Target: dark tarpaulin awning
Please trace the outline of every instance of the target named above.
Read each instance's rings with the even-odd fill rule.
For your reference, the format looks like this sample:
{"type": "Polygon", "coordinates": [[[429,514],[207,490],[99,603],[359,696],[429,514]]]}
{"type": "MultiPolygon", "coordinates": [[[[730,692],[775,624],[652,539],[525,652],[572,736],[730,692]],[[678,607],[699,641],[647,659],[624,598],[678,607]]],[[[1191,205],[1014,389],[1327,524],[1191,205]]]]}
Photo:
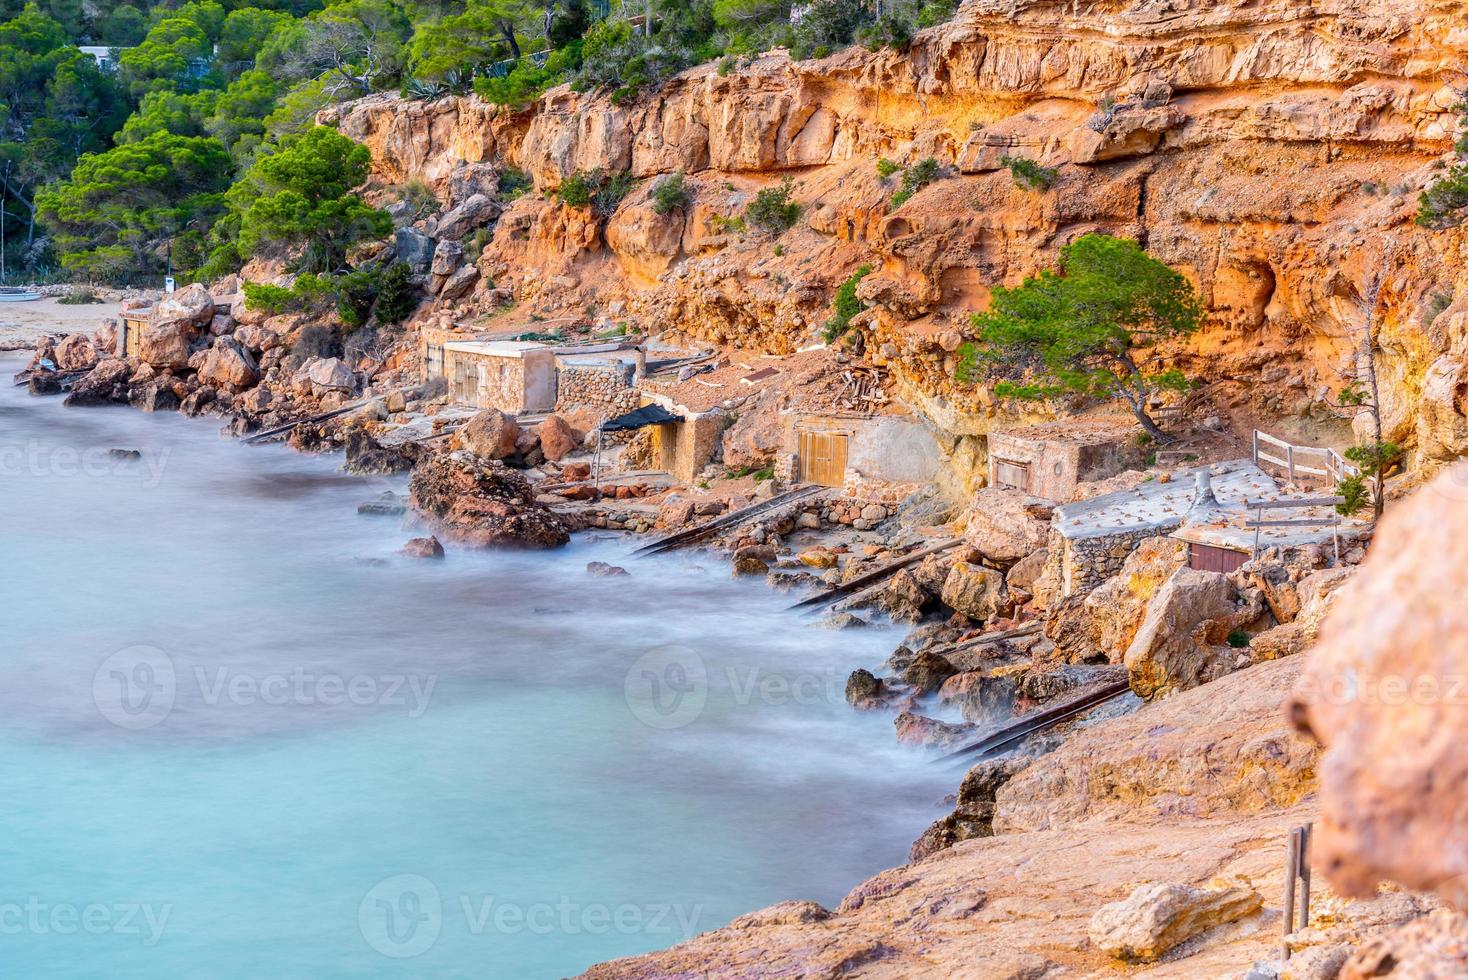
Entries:
{"type": "Polygon", "coordinates": [[[668,411],[657,405],[648,405],[625,414],[608,420],[601,424],[600,431],[607,432],[627,431],[650,425],[683,422],[683,418],[668,411]]]}

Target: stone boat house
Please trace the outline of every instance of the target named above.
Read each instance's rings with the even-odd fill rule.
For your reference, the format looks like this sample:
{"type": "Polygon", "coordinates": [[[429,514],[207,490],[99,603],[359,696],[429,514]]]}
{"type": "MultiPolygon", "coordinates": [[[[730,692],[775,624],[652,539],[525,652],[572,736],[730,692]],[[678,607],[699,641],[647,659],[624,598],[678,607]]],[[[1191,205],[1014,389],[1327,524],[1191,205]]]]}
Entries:
{"type": "Polygon", "coordinates": [[[1079,483],[1100,480],[1116,475],[1139,461],[1138,454],[1130,444],[1137,427],[1133,424],[1111,420],[1092,421],[1077,419],[1063,422],[1051,422],[1004,432],[991,432],[988,437],[989,467],[989,485],[1059,502],[1071,500],[1079,483]]]}

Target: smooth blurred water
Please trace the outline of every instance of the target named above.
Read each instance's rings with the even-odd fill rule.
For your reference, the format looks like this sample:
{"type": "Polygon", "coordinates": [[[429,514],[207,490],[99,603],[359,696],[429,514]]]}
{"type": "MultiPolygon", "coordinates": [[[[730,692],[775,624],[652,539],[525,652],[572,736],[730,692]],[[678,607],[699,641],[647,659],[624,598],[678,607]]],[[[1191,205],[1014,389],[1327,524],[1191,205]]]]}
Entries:
{"type": "Polygon", "coordinates": [[[450,551],[446,562],[411,561],[395,554],[412,532],[397,518],[359,517],[356,503],[405,481],[342,476],[338,460],[219,439],[213,423],[119,409],[67,409],[8,385],[21,360],[0,357],[0,501],[0,977],[561,977],[604,959],[664,947],[769,903],[802,897],[832,904],[863,877],[902,861],[954,778],[893,743],[890,717],[853,713],[841,700],[847,672],[881,662],[898,638],[889,630],[828,632],[780,611],[790,600],[698,556],[628,562],[624,540],[579,541],[555,554],[450,551]],[[629,565],[629,578],[591,578],[583,569],[593,558],[629,565]],[[139,449],[141,460],[113,460],[110,448],[139,449]]]}

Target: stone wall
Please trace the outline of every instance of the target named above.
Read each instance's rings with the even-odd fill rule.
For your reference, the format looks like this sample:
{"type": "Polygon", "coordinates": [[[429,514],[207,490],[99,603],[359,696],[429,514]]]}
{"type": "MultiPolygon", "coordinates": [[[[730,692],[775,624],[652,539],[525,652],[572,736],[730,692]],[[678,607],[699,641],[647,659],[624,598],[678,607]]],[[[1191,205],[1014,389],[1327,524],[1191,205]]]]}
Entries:
{"type": "Polygon", "coordinates": [[[897,514],[902,502],[921,488],[916,484],[878,484],[854,481],[852,474],[848,473],[848,483],[839,496],[835,496],[824,503],[820,515],[823,521],[848,525],[858,530],[868,530],[897,514]]]}
{"type": "Polygon", "coordinates": [[[637,409],[639,402],[638,394],[632,386],[627,371],[616,365],[600,366],[577,366],[563,367],[559,369],[556,405],[557,413],[580,408],[591,408],[610,418],[637,409]]]}
{"type": "Polygon", "coordinates": [[[1062,547],[1050,547],[1049,561],[1058,561],[1063,595],[1086,594],[1120,571],[1127,558],[1144,539],[1169,534],[1181,526],[1181,520],[1162,526],[1152,525],[1142,528],[1118,531],[1114,533],[1075,539],[1062,539],[1062,547]]]}

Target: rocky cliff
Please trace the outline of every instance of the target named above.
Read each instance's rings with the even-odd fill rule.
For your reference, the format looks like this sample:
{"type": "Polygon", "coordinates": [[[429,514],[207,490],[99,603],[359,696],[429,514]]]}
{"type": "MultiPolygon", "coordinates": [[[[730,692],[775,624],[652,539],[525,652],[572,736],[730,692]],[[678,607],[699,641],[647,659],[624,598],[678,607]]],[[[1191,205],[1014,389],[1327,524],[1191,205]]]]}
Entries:
{"type": "Polygon", "coordinates": [[[973,0],[951,22],[921,33],[907,52],[850,50],[820,61],[794,62],[777,51],[723,76],[709,66],[691,70],[634,105],[556,88],[523,114],[499,111],[470,96],[421,104],[378,95],[333,111],[326,119],[371,147],[380,183],[428,180],[450,206],[495,187],[495,174],[512,165],[532,175],[537,191],[507,203],[480,261],[480,290],[458,310],[484,308],[487,291],[506,288],[540,315],[598,307],[655,328],[785,353],[812,340],[837,283],[863,262],[877,268],[859,287],[873,309],[857,318],[868,357],[889,369],[900,393],[954,435],[986,432],[996,412],[985,394],[953,381],[954,351],[991,288],[1053,263],[1059,245],[1093,229],[1138,238],[1158,257],[1188,272],[1209,304],[1210,324],[1175,360],[1207,382],[1211,406],[1246,425],[1249,414],[1324,419],[1321,392],[1341,385],[1370,279],[1380,276],[1388,433],[1434,462],[1468,450],[1468,297],[1463,270],[1468,236],[1414,227],[1416,197],[1453,141],[1468,38],[1457,0],[1070,3],[973,0]],[[643,182],[606,221],[558,204],[545,194],[574,171],[628,170],[643,182]],[[729,230],[718,218],[739,215],[757,189],[792,176],[804,220],[778,240],[729,230]],[[899,177],[878,178],[881,156],[905,166],[933,156],[947,174],[890,209],[899,177]],[[650,178],[677,171],[687,174],[694,203],[663,216],[649,206],[650,178]],[[1057,172],[1048,189],[1023,188],[1000,163],[1004,156],[1028,158],[1057,172]]]}

